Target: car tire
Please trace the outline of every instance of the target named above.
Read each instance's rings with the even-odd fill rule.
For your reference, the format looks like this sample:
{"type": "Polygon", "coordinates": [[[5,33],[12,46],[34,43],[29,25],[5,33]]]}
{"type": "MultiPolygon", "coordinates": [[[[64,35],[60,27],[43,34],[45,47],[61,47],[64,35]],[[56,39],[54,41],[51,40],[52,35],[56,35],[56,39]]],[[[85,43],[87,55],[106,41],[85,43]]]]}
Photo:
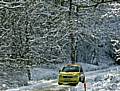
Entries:
{"type": "Polygon", "coordinates": [[[80,76],[79,81],[83,83],[85,82],[85,76],[82,80],[80,76]]]}
{"type": "Polygon", "coordinates": [[[69,85],[73,86],[76,86],[78,84],[76,83],[73,83],[69,85]]]}
{"type": "Polygon", "coordinates": [[[59,85],[61,85],[63,84],[58,82],[59,85]]]}
{"type": "Polygon", "coordinates": [[[85,77],[84,77],[81,82],[84,83],[85,83],[85,77]]]}

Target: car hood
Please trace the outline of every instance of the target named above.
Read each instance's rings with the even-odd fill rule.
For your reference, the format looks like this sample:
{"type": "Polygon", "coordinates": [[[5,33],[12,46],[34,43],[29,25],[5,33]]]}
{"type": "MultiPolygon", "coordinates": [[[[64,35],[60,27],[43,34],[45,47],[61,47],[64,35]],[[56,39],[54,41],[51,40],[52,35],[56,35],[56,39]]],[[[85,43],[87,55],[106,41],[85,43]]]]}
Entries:
{"type": "Polygon", "coordinates": [[[61,72],[58,74],[63,75],[79,75],[81,73],[77,72],[61,72]]]}

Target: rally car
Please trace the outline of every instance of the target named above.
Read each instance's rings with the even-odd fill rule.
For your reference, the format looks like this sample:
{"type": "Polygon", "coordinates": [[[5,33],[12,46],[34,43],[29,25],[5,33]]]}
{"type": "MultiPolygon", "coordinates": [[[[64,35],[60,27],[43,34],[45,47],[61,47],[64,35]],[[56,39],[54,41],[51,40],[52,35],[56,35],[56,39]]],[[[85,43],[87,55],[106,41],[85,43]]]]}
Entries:
{"type": "Polygon", "coordinates": [[[59,85],[66,84],[70,84],[75,85],[79,83],[80,82],[84,83],[85,81],[85,76],[81,65],[79,64],[66,64],[66,66],[65,64],[59,72],[58,77],[58,83],[59,85]]]}

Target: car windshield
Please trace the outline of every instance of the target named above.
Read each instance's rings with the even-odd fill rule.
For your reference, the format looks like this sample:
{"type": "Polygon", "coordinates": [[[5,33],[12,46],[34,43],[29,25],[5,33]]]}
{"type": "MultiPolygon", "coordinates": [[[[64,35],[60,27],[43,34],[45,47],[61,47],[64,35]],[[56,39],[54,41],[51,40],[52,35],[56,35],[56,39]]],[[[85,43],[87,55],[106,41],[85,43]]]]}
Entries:
{"type": "Polygon", "coordinates": [[[77,66],[65,66],[64,68],[63,66],[62,72],[79,72],[79,67],[77,66]]]}

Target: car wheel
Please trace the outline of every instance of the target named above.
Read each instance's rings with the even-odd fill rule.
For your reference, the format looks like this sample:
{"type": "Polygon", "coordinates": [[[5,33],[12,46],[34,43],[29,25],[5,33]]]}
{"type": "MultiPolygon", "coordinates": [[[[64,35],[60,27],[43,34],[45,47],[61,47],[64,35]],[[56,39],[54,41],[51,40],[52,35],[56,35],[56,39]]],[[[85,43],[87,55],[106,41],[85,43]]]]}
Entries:
{"type": "Polygon", "coordinates": [[[84,83],[85,81],[85,77],[84,77],[81,82],[84,83]]]}
{"type": "Polygon", "coordinates": [[[81,76],[79,79],[80,82],[84,83],[85,81],[85,77],[81,79],[81,76]]]}
{"type": "Polygon", "coordinates": [[[70,84],[73,86],[74,86],[78,85],[75,83],[70,84]]]}
{"type": "Polygon", "coordinates": [[[63,84],[58,82],[59,85],[61,85],[63,84]]]}
{"type": "Polygon", "coordinates": [[[81,82],[81,77],[79,77],[79,82],[81,82]]]}

